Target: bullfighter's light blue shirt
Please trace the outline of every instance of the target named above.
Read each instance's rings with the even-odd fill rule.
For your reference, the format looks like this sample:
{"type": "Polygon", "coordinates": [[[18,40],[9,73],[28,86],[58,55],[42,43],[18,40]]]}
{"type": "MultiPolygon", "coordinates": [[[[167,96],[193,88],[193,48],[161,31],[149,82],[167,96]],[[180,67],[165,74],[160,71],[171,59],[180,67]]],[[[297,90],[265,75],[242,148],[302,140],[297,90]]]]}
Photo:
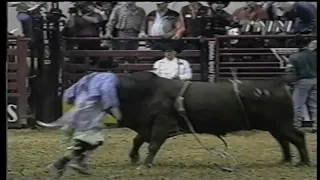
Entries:
{"type": "Polygon", "coordinates": [[[116,75],[112,73],[91,73],[81,78],[78,82],[74,84],[70,87],[64,92],[63,101],[66,102],[70,99],[74,100],[74,106],[73,111],[71,116],[69,114],[65,122],[68,122],[68,126],[76,131],[84,131],[91,130],[96,128],[100,128],[103,123],[104,110],[108,109],[112,107],[119,107],[119,102],[117,94],[117,85],[119,81],[116,75]]]}

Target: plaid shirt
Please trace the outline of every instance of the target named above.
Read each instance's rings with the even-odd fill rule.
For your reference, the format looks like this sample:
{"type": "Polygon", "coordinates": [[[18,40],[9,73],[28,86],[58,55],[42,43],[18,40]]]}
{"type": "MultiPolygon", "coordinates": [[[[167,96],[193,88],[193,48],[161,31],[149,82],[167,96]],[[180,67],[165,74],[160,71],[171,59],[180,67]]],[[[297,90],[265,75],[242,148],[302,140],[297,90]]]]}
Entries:
{"type": "Polygon", "coordinates": [[[181,80],[190,80],[192,77],[192,70],[188,61],[181,59],[175,58],[172,60],[168,60],[167,58],[163,58],[163,59],[156,61],[153,66],[153,69],[156,74],[161,77],[171,79],[178,77],[181,80]]]}
{"type": "Polygon", "coordinates": [[[146,26],[146,14],[143,8],[136,6],[129,6],[126,4],[114,8],[110,16],[110,18],[107,25],[107,32],[113,32],[114,28],[116,28],[119,30],[136,30],[137,32],[144,31],[146,26]]]}

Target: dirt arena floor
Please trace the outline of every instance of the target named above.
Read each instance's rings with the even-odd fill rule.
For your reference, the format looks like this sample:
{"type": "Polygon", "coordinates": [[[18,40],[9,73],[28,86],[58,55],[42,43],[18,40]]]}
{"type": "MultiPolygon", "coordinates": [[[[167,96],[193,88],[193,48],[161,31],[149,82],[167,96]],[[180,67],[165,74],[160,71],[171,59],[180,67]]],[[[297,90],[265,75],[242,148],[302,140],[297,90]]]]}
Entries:
{"type": "MultiPolygon", "coordinates": [[[[70,180],[133,180],[211,180],[230,180],[234,179],[241,180],[282,180],[286,179],[291,180],[312,180],[316,179],[316,135],[312,134],[307,134],[308,148],[312,163],[310,167],[295,167],[291,164],[282,165],[278,164],[281,158],[281,151],[276,141],[267,133],[262,132],[248,137],[242,137],[229,135],[224,139],[228,142],[230,151],[238,159],[238,169],[234,172],[224,172],[214,166],[214,163],[224,163],[218,157],[212,156],[199,145],[192,135],[183,135],[167,140],[156,158],[154,167],[148,169],[136,170],[137,166],[131,165],[127,155],[132,145],[132,139],[136,133],[127,129],[111,129],[105,131],[106,142],[97,152],[92,158],[93,166],[93,175],[89,176],[80,175],[70,169],[65,174],[61,179],[70,180]]],[[[14,180],[30,179],[34,180],[38,179],[45,180],[51,177],[47,167],[51,163],[61,156],[64,152],[60,145],[60,141],[62,137],[61,132],[57,131],[49,130],[34,131],[30,130],[9,130],[8,135],[8,161],[9,165],[8,169],[9,179],[14,180]]],[[[216,137],[208,135],[199,135],[202,141],[206,142],[209,147],[223,147],[221,142],[216,137]]],[[[145,144],[141,149],[140,154],[143,159],[146,156],[147,148],[145,144]]],[[[297,153],[296,149],[292,147],[294,159],[294,165],[297,161],[297,153]]]]}

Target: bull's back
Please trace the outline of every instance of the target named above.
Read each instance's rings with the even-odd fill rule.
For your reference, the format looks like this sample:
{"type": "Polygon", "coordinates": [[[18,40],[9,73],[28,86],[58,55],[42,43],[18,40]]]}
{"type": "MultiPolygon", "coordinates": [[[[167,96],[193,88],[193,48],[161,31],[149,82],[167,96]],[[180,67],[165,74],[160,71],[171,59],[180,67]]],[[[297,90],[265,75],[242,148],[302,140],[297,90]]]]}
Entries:
{"type": "Polygon", "coordinates": [[[237,103],[237,101],[233,92],[232,84],[229,82],[222,82],[215,84],[206,83],[202,82],[193,82],[190,86],[185,96],[186,107],[188,116],[194,125],[197,132],[203,133],[222,132],[226,131],[233,128],[232,126],[236,127],[240,125],[237,121],[241,112],[237,103]]]}
{"type": "Polygon", "coordinates": [[[264,122],[281,118],[276,112],[280,109],[283,109],[282,116],[289,122],[292,117],[292,103],[290,95],[283,84],[276,81],[241,81],[242,83],[238,84],[240,92],[241,100],[245,107],[242,108],[237,99],[232,83],[228,81],[213,84],[201,82],[195,82],[191,84],[188,91],[187,90],[185,100],[189,117],[198,128],[201,131],[205,132],[217,128],[216,131],[232,131],[238,128],[246,128],[245,122],[246,120],[244,113],[245,112],[253,122],[253,125],[258,124],[261,130],[260,126],[266,127],[264,122]],[[254,94],[257,89],[269,91],[269,97],[264,96],[258,97],[254,94]]]}

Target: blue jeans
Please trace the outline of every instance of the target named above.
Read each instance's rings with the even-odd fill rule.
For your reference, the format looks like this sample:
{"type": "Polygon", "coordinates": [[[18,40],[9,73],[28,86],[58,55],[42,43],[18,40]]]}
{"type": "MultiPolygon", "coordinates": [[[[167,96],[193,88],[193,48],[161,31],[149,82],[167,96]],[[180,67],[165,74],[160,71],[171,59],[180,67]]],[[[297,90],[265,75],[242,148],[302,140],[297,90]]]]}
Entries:
{"type": "Polygon", "coordinates": [[[32,37],[33,26],[32,23],[32,18],[29,14],[20,12],[20,13],[17,14],[17,19],[20,21],[22,28],[23,33],[25,37],[32,37]]]}
{"type": "Polygon", "coordinates": [[[307,111],[309,115],[311,121],[313,121],[313,127],[316,128],[317,126],[317,79],[315,78],[313,79],[302,79],[295,82],[294,87],[292,98],[293,98],[294,110],[294,126],[297,127],[301,127],[302,120],[304,119],[304,108],[307,107],[307,111]]]}

